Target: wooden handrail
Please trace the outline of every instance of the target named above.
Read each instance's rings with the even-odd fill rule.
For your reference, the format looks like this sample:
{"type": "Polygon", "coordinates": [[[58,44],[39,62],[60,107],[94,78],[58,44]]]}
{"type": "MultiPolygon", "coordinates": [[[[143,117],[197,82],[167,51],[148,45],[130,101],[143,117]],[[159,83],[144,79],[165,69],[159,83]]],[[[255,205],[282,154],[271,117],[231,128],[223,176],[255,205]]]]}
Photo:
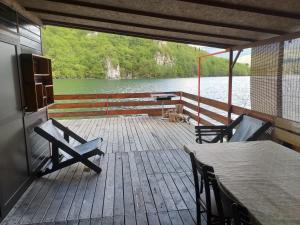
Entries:
{"type": "Polygon", "coordinates": [[[181,93],[179,92],[144,92],[140,93],[111,93],[89,94],[78,94],[60,95],[56,95],[55,98],[56,102],[50,108],[49,117],[78,117],[93,116],[116,115],[144,114],[146,114],[153,116],[158,116],[162,114],[162,109],[167,110],[171,108],[168,106],[173,106],[173,109],[176,104],[181,104],[181,99],[176,100],[156,101],[152,99],[148,100],[152,94],[157,94],[161,93],[166,94],[176,94],[180,99],[181,93]],[[125,108],[127,109],[117,107],[136,107],[142,106],[155,106],[155,108],[125,108]],[[118,99],[125,99],[122,101],[118,101],[118,99]],[[82,109],[81,111],[75,110],[77,109],[82,109]],[[139,100],[133,101],[134,98],[139,100]],[[157,106],[162,106],[163,104],[163,108],[157,106]],[[128,101],[124,100],[128,98],[128,101]]]}
{"type": "MultiPolygon", "coordinates": [[[[229,108],[228,104],[223,102],[207,98],[203,97],[200,97],[200,103],[201,103],[217,108],[227,112],[229,109],[229,108]]],[[[182,92],[182,97],[184,97],[186,98],[197,102],[198,100],[198,96],[196,95],[184,92],[182,92]]]]}
{"type": "MultiPolygon", "coordinates": [[[[162,109],[157,107],[153,112],[153,109],[132,109],[115,109],[118,107],[152,106],[158,106],[162,104],[161,102],[152,100],[144,100],[151,97],[152,94],[164,93],[164,94],[171,93],[178,95],[179,100],[168,100],[163,102],[164,105],[169,106],[178,104],[182,104],[187,108],[197,112],[198,110],[198,106],[192,102],[198,102],[198,96],[190,93],[174,91],[176,92],[152,92],[130,93],[107,93],[85,94],[77,94],[55,95],[55,99],[60,101],[51,106],[49,110],[78,109],[97,109],[106,108],[106,110],[82,111],[78,111],[56,112],[50,111],[49,115],[53,117],[84,116],[95,116],[112,115],[134,114],[142,113],[159,115],[156,113],[162,109]],[[110,101],[108,100],[127,99],[132,99],[134,98],[143,100],[132,101],[133,100],[125,101],[110,101]],[[193,100],[189,103],[186,99],[193,100]],[[105,101],[95,102],[97,100],[103,100],[105,101]],[[113,110],[109,109],[114,106],[113,110]],[[81,102],[73,102],[78,100],[81,102]]],[[[232,106],[232,113],[237,114],[246,113],[265,120],[273,121],[273,116],[236,106],[232,106]]],[[[200,97],[200,103],[210,106],[228,113],[229,108],[228,104],[223,102],[203,97],[200,97]]],[[[225,116],[203,107],[200,107],[201,114],[221,123],[226,125],[229,119],[225,116]]],[[[187,110],[185,110],[186,114],[196,121],[200,120],[200,123],[207,125],[211,125],[213,123],[201,118],[197,119],[198,116],[187,110]]]]}
{"type": "Polygon", "coordinates": [[[261,119],[267,121],[274,122],[275,117],[271,115],[263,113],[257,111],[244,108],[238,106],[234,106],[233,104],[232,109],[232,113],[240,115],[241,114],[245,114],[250,115],[259,119],[261,119]]]}
{"type": "Polygon", "coordinates": [[[115,99],[134,98],[150,98],[151,96],[151,94],[157,94],[161,93],[168,94],[175,94],[179,96],[180,96],[180,92],[143,92],[141,93],[110,93],[90,94],[75,94],[59,95],[55,95],[55,100],[77,100],[96,99],[115,99]]]}
{"type": "MultiPolygon", "coordinates": [[[[226,124],[227,122],[227,117],[226,117],[214,112],[201,107],[200,106],[200,110],[201,114],[202,114],[211,118],[223,124],[226,124]]],[[[194,105],[190,103],[183,100],[182,99],[182,104],[188,108],[193,110],[194,111],[198,112],[198,106],[196,105],[194,105]]]]}
{"type": "MultiPolygon", "coordinates": [[[[132,106],[145,106],[156,105],[160,105],[163,103],[156,101],[127,101],[125,102],[88,102],[81,103],[83,102],[77,103],[57,103],[50,107],[50,109],[57,109],[84,108],[92,108],[109,107],[113,107],[132,106]]],[[[181,101],[179,100],[171,100],[167,101],[164,101],[163,104],[166,105],[170,105],[181,104],[181,101]]]]}
{"type": "MultiPolygon", "coordinates": [[[[231,107],[231,113],[239,115],[242,114],[246,114],[262,120],[268,121],[273,123],[272,139],[278,142],[287,144],[300,153],[300,122],[291,121],[271,115],[253,110],[233,105],[231,107]]],[[[202,97],[200,97],[200,103],[220,109],[228,112],[229,108],[228,104],[218,101],[202,97]]],[[[213,112],[202,107],[200,107],[200,113],[226,125],[226,123],[230,120],[226,121],[227,118],[215,112],[213,112]]],[[[200,117],[189,111],[188,112],[185,108],[184,113],[188,115],[197,122],[199,122],[204,125],[212,125],[210,122],[200,117]]],[[[198,110],[198,106],[189,102],[186,102],[183,98],[182,103],[184,106],[197,112],[198,110]]],[[[182,92],[182,97],[197,102],[198,100],[198,96],[184,92],[182,92]]]]}
{"type": "Polygon", "coordinates": [[[200,118],[195,114],[191,113],[193,112],[188,111],[185,109],[184,108],[183,113],[189,116],[194,120],[197,122],[199,121],[200,124],[206,125],[210,126],[208,125],[214,125],[214,124],[200,117],[200,118]]]}

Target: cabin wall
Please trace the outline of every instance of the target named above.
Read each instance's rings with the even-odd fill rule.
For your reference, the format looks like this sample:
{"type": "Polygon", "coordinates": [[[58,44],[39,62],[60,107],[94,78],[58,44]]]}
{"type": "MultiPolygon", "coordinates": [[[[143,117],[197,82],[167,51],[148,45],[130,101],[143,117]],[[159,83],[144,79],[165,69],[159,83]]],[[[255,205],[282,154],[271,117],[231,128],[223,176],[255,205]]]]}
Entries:
{"type": "Polygon", "coordinates": [[[10,210],[31,182],[32,172],[38,167],[49,151],[49,144],[39,137],[33,131],[34,127],[47,119],[47,109],[42,110],[34,113],[25,113],[24,108],[24,100],[22,96],[22,74],[21,74],[19,57],[21,53],[29,53],[42,54],[42,48],[40,27],[33,24],[6,6],[0,4],[0,78],[0,221],[10,210]]]}

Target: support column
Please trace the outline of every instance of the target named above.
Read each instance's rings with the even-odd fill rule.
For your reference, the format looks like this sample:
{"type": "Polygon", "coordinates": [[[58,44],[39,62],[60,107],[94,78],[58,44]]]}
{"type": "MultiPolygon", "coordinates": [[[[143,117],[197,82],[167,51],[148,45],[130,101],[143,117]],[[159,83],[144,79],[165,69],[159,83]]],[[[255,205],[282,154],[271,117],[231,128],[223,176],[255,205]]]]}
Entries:
{"type": "Polygon", "coordinates": [[[197,117],[198,121],[197,121],[198,123],[198,127],[200,124],[200,97],[201,99],[200,94],[200,86],[201,82],[200,84],[201,78],[201,57],[199,57],[198,66],[198,94],[197,92],[198,96],[198,113],[197,111],[198,115],[197,113],[198,119],[197,117]]]}
{"type": "Polygon", "coordinates": [[[277,113],[277,117],[281,117],[283,116],[282,105],[283,107],[282,98],[282,91],[283,67],[284,49],[284,41],[281,41],[279,44],[278,55],[278,59],[277,76],[277,91],[276,89],[277,94],[276,98],[277,102],[277,110],[276,108],[277,113]]]}
{"type": "Polygon", "coordinates": [[[231,123],[231,119],[232,103],[232,84],[233,68],[234,65],[233,60],[233,51],[234,50],[230,49],[229,54],[229,63],[228,82],[228,113],[227,119],[228,118],[227,124],[229,124],[231,123]]]}

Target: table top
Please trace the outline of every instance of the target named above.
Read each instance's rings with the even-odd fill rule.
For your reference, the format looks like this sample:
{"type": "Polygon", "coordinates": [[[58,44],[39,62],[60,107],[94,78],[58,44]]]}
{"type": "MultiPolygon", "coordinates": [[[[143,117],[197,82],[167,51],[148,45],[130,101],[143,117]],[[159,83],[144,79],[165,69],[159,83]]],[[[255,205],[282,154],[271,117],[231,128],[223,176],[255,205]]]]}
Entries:
{"type": "Polygon", "coordinates": [[[198,160],[214,167],[215,173],[223,186],[242,204],[247,207],[251,215],[262,225],[293,225],[300,224],[300,154],[283,146],[271,141],[256,141],[252,142],[217,143],[215,144],[194,144],[185,146],[185,152],[193,152],[198,160]]]}

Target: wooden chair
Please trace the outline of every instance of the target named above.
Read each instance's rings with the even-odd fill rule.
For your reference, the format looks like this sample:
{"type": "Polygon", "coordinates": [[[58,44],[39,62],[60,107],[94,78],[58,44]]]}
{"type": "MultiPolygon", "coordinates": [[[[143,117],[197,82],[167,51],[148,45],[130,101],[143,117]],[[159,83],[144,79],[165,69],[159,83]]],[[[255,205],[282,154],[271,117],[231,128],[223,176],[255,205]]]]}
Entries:
{"type": "Polygon", "coordinates": [[[196,199],[197,221],[197,225],[201,225],[201,218],[202,214],[206,213],[206,221],[207,225],[221,225],[230,224],[233,218],[233,214],[231,208],[234,201],[229,198],[224,194],[220,188],[214,173],[213,167],[209,166],[197,161],[193,153],[190,153],[191,160],[194,179],[196,199]],[[200,184],[199,183],[199,174],[201,175],[200,184]]]}
{"type": "Polygon", "coordinates": [[[252,141],[257,140],[272,124],[269,122],[267,122],[242,114],[235,120],[229,125],[209,126],[195,126],[196,134],[196,142],[200,144],[204,143],[212,143],[223,142],[225,136],[229,142],[252,141]],[[210,140],[206,139],[202,137],[214,137],[210,140]],[[234,135],[233,132],[234,128],[235,130],[234,135]]]}
{"type": "Polygon", "coordinates": [[[232,208],[234,216],[234,225],[251,225],[251,221],[248,210],[240,204],[234,203],[232,206],[232,208]]]}
{"type": "Polygon", "coordinates": [[[37,173],[38,176],[42,176],[71,165],[78,162],[82,163],[97,173],[101,173],[101,168],[99,167],[89,160],[89,158],[96,155],[100,156],[104,154],[98,147],[99,143],[104,139],[100,138],[97,138],[91,141],[87,141],[82,138],[54,119],[51,119],[44,123],[39,126],[35,127],[34,131],[47,140],[51,143],[51,154],[48,159],[48,161],[45,168],[37,173]],[[74,147],[69,144],[69,139],[70,137],[74,139],[80,143],[80,144],[74,147]]]}

